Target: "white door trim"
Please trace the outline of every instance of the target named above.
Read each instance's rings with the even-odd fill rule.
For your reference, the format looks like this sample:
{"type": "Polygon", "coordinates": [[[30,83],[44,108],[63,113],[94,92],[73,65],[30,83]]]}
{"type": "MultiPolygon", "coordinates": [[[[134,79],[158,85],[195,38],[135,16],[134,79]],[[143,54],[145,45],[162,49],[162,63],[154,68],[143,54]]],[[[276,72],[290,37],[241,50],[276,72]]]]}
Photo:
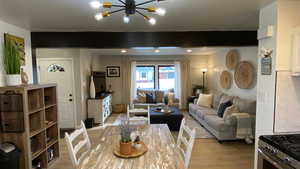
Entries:
{"type": "Polygon", "coordinates": [[[41,78],[40,77],[40,69],[39,65],[40,66],[39,62],[42,61],[56,61],[54,60],[63,61],[71,61],[72,67],[71,65],[72,77],[72,82],[73,80],[72,87],[72,91],[74,96],[73,99],[75,104],[73,104],[74,108],[73,111],[74,109],[74,122],[73,122],[75,129],[77,126],[77,107],[76,105],[77,101],[76,99],[77,95],[75,91],[75,84],[74,67],[74,63],[73,58],[37,58],[37,67],[38,83],[39,83],[41,78]]]}

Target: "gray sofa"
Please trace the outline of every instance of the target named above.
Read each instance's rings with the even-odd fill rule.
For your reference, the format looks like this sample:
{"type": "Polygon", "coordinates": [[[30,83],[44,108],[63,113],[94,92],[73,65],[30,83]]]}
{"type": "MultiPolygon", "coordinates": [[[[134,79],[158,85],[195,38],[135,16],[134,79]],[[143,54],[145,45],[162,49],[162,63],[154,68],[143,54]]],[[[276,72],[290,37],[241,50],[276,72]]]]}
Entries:
{"type": "MultiPolygon", "coordinates": [[[[220,103],[221,98],[224,97],[228,97],[227,95],[219,92],[214,91],[213,93],[212,91],[213,97],[213,103],[212,108],[202,107],[196,104],[197,100],[196,99],[194,103],[189,104],[189,114],[195,119],[220,141],[231,140],[237,140],[236,136],[237,126],[237,120],[235,116],[231,116],[229,119],[225,120],[217,115],[217,110],[220,103]]],[[[255,121],[256,105],[256,101],[242,99],[236,96],[235,97],[231,96],[231,99],[234,105],[236,105],[239,109],[239,111],[243,113],[247,113],[251,115],[250,119],[252,124],[252,132],[254,137],[255,129],[255,121]]]]}

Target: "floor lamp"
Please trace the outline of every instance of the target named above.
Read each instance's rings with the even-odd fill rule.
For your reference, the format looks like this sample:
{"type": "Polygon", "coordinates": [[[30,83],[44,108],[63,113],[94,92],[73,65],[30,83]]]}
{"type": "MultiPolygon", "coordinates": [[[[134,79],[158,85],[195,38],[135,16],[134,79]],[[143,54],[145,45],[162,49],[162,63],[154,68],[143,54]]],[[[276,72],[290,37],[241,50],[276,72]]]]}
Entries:
{"type": "Polygon", "coordinates": [[[203,74],[203,92],[204,94],[205,86],[205,75],[208,70],[207,68],[202,68],[201,70],[203,74]]]}

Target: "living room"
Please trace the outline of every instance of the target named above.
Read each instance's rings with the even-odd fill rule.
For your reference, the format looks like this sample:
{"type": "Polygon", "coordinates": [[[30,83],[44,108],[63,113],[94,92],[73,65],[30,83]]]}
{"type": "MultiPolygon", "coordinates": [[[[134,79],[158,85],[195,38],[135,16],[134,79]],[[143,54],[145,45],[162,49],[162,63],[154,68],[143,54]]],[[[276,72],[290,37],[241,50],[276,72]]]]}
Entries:
{"type": "Polygon", "coordinates": [[[239,2],[234,0],[225,3],[218,0],[182,2],[175,0],[136,1],[128,0],[62,2],[58,1],[40,2],[31,1],[27,3],[12,0],[8,2],[0,2],[0,25],[1,55],[0,94],[1,130],[0,134],[1,168],[71,168],[172,168],[214,168],[218,169],[253,168],[257,169],[274,168],[300,168],[300,158],[298,154],[299,126],[297,113],[299,109],[299,42],[299,2],[290,0],[264,0],[239,2]],[[82,141],[72,141],[78,135],[82,141]],[[21,4],[21,11],[13,12],[21,4]],[[182,14],[198,17],[181,17],[182,14]],[[11,62],[16,65],[12,67],[8,66],[11,62]],[[13,158],[9,152],[16,154],[13,158]]]}

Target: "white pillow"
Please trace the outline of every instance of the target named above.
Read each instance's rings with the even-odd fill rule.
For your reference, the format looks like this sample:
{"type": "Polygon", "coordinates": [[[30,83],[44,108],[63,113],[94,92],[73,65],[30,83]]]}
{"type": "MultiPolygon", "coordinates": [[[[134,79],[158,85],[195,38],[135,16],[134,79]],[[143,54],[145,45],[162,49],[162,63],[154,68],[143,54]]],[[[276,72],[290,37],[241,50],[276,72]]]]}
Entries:
{"type": "Polygon", "coordinates": [[[206,107],[211,108],[212,104],[213,96],[212,94],[200,94],[199,99],[198,97],[197,105],[204,107],[206,107]]]}

